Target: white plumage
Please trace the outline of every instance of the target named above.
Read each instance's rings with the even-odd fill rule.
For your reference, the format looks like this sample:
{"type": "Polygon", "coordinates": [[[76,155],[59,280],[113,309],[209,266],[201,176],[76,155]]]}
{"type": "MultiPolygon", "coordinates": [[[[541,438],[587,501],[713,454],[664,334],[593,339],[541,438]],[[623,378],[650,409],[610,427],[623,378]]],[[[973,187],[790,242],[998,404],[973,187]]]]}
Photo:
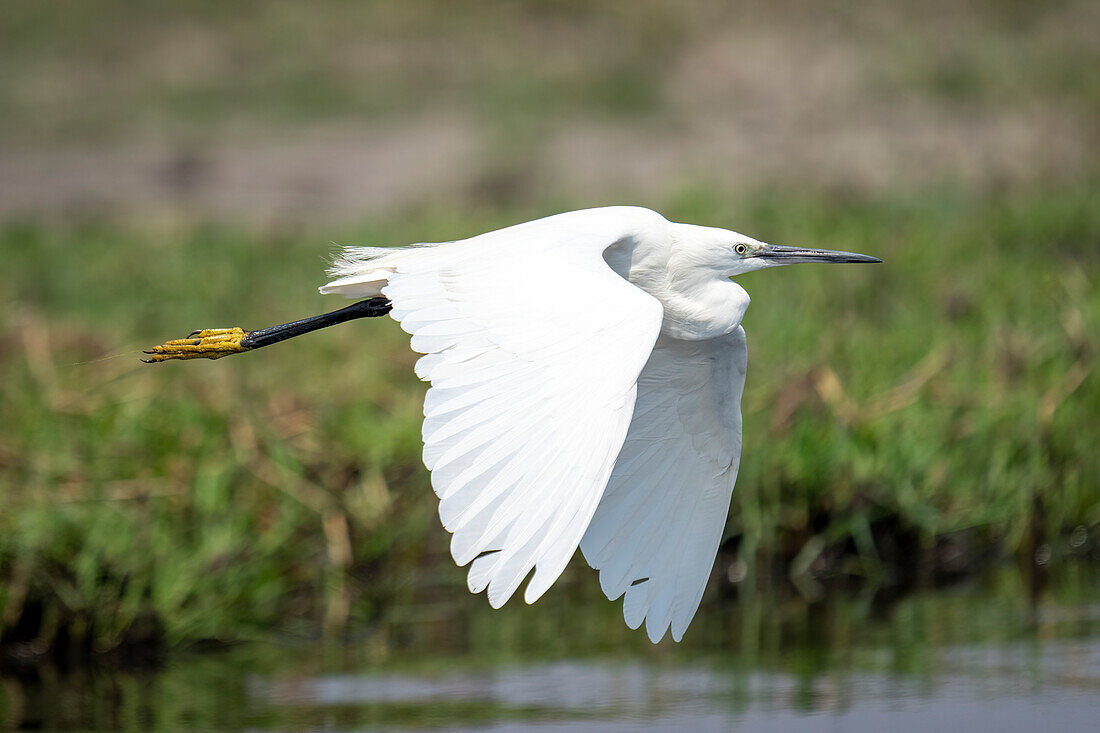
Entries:
{"type": "Polygon", "coordinates": [[[588,563],[598,571],[603,592],[613,601],[625,593],[624,614],[628,626],[636,628],[645,620],[650,639],[657,643],[671,624],[672,638],[679,641],[699,606],[720,540],[736,477],[741,446],[740,402],[747,361],[744,331],[738,326],[730,335],[694,342],[661,336],[639,378],[635,415],[609,482],[580,546],[588,563]]]}
{"type": "Polygon", "coordinates": [[[727,230],[671,223],[652,211],[633,207],[612,207],[565,213],[455,242],[399,248],[348,248],[331,271],[335,279],[320,290],[356,298],[384,296],[421,357],[415,372],[431,384],[424,401],[424,462],[430,471],[443,525],[452,535],[451,552],[460,567],[467,564],[470,591],[486,591],[492,607],[502,606],[531,574],[523,598],[531,604],[553,584],[579,546],[610,600],[624,596],[624,618],[633,629],[645,621],[650,639],[657,643],[669,629],[679,641],[698,608],[722,534],[741,450],[740,402],[748,354],[740,321],[748,305],[748,294],[728,278],[739,273],[789,261],[875,261],[860,255],[775,247],[727,230]]]}

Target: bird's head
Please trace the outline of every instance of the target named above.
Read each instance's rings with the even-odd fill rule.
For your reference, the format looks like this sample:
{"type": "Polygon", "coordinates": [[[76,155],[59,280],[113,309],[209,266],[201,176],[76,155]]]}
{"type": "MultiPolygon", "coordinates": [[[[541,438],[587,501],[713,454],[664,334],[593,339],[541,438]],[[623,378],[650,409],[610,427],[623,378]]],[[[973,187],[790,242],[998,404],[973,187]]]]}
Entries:
{"type": "Polygon", "coordinates": [[[730,277],[765,268],[800,263],[881,263],[880,259],[867,255],[849,252],[769,244],[730,231],[732,238],[726,241],[727,250],[723,258],[723,266],[730,277]]]}
{"type": "Polygon", "coordinates": [[[872,256],[848,252],[768,244],[730,230],[694,225],[674,224],[672,232],[674,267],[682,273],[705,272],[722,277],[733,277],[764,268],[801,263],[880,263],[880,259],[872,256]]]}

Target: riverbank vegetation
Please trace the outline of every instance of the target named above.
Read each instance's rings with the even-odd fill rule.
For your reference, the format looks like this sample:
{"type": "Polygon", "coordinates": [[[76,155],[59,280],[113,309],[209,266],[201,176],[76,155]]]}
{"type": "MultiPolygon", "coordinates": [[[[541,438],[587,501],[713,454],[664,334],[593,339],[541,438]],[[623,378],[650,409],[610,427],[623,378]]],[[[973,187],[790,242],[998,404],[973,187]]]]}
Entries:
{"type": "MultiPolygon", "coordinates": [[[[137,350],[200,327],[270,325],[343,305],[314,293],[334,244],[393,244],[450,239],[586,203],[560,199],[514,206],[414,209],[333,230],[111,219],[3,224],[0,228],[0,406],[0,639],[11,656],[85,652],[254,638],[276,631],[311,636],[372,628],[396,607],[431,609],[432,588],[464,586],[464,572],[453,567],[419,451],[419,412],[424,386],[414,379],[406,337],[388,318],[348,324],[255,353],[218,361],[142,366],[137,350]]],[[[751,274],[742,280],[754,299],[745,321],[751,345],[742,467],[721,552],[705,603],[764,584],[784,584],[811,598],[838,582],[887,589],[940,582],[1013,557],[1039,566],[1097,552],[1100,535],[1100,379],[1094,367],[1100,342],[1100,215],[1092,182],[1050,189],[978,194],[947,190],[876,197],[833,194],[725,196],[700,187],[667,197],[661,211],[673,219],[739,228],[760,239],[872,253],[887,263],[879,268],[803,267],[751,274]]],[[[595,576],[578,558],[543,603],[600,602],[595,576]]]]}

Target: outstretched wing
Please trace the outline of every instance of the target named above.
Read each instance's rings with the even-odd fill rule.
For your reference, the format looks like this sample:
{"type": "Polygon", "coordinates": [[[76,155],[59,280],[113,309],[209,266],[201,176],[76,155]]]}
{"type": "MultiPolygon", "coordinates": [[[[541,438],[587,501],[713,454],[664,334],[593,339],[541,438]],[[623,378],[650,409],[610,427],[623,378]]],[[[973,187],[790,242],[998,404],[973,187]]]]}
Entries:
{"type": "Polygon", "coordinates": [[[679,642],[698,608],[720,542],[737,473],[741,449],[741,400],[747,362],[745,331],[740,327],[725,337],[702,341],[682,341],[661,336],[638,380],[638,394],[630,429],[607,487],[580,546],[589,564],[599,571],[601,587],[611,601],[625,594],[623,614],[628,625],[636,629],[645,619],[648,636],[656,644],[671,626],[672,637],[679,642]]]}
{"type": "Polygon", "coordinates": [[[487,588],[491,606],[502,606],[534,568],[524,596],[530,604],[552,585],[573,555],[604,490],[633,414],[637,379],[659,333],[663,310],[656,300],[614,273],[602,259],[602,252],[620,236],[605,229],[561,240],[560,228],[545,220],[461,242],[402,250],[390,255],[368,252],[373,266],[366,275],[345,277],[329,285],[329,292],[356,292],[353,288],[376,287],[393,303],[392,315],[412,337],[412,349],[425,354],[417,364],[417,375],[432,383],[424,401],[424,462],[430,470],[444,528],[453,533],[450,551],[458,565],[471,564],[467,583],[474,593],[487,588]]]}

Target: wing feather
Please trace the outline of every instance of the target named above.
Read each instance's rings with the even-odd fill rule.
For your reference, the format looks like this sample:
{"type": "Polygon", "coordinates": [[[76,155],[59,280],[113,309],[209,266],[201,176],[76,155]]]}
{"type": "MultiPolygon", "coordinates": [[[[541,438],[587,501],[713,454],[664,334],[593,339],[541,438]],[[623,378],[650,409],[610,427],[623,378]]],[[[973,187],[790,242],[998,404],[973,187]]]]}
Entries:
{"type": "Polygon", "coordinates": [[[709,576],[723,531],[741,451],[740,402],[748,359],[744,330],[739,327],[726,337],[704,341],[682,341],[661,336],[640,376],[633,420],[606,490],[580,545],[589,564],[600,571],[601,588],[611,600],[624,596],[624,618],[631,629],[645,623],[651,641],[659,641],[668,630],[678,642],[696,612],[709,576]]]}
{"type": "Polygon", "coordinates": [[[531,603],[551,586],[573,555],[597,507],[627,433],[634,408],[637,380],[657,338],[664,312],[657,301],[613,272],[603,259],[603,250],[631,235],[632,217],[644,216],[648,224],[665,221],[653,213],[630,209],[585,215],[574,220],[585,225],[561,227],[554,217],[458,242],[401,249],[350,251],[336,264],[337,279],[321,291],[350,294],[379,291],[394,305],[391,314],[411,336],[411,348],[423,354],[415,366],[419,378],[432,382],[424,402],[424,463],[431,471],[443,526],[453,533],[450,552],[459,565],[470,564],[467,583],[472,592],[487,590],[490,604],[498,608],[530,577],[524,596],[531,603]]]}

